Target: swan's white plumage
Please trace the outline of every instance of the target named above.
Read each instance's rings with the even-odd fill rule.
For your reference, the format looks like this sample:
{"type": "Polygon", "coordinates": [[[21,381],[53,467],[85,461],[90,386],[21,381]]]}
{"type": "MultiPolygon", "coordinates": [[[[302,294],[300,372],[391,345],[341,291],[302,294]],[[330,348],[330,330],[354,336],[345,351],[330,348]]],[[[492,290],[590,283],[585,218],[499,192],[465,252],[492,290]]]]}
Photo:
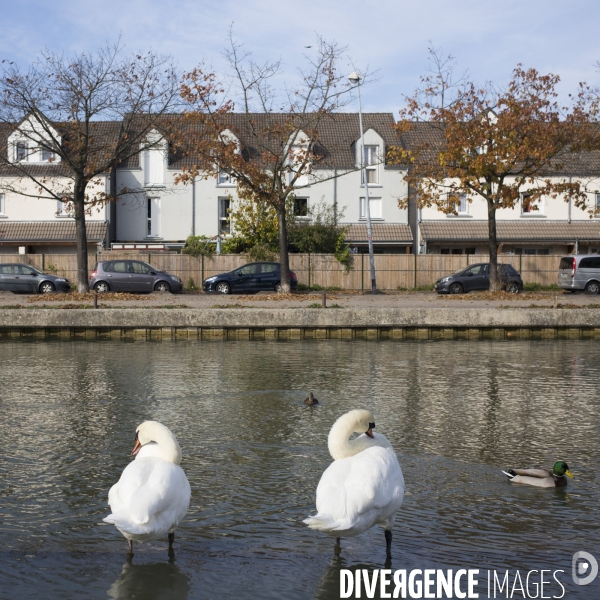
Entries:
{"type": "Polygon", "coordinates": [[[373,432],[373,439],[364,434],[353,440],[347,440],[352,431],[366,430],[372,417],[368,411],[351,411],[339,419],[332,428],[329,438],[329,446],[333,456],[339,456],[324,472],[317,487],[316,500],[317,514],[304,521],[309,527],[323,531],[335,537],[349,537],[357,535],[378,524],[385,529],[391,529],[396,513],[402,505],[404,492],[404,478],[394,450],[385,436],[373,432]]]}
{"type": "Polygon", "coordinates": [[[174,531],[187,512],[191,495],[189,483],[182,469],[175,461],[179,462],[181,455],[178,443],[172,433],[163,425],[153,422],[146,422],[137,429],[141,441],[143,431],[147,437],[159,438],[143,445],[136,457],[124,470],[119,480],[109,491],[109,502],[112,512],[104,521],[115,525],[128,540],[145,541],[165,536],[174,531]],[[148,423],[153,425],[142,429],[148,423]]]}

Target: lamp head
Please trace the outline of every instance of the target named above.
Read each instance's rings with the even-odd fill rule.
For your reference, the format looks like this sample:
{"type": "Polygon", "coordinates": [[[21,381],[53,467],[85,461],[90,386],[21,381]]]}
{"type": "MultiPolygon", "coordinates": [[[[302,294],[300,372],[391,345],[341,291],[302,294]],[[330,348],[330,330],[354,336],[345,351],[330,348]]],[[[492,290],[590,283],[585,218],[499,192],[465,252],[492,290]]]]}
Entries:
{"type": "Polygon", "coordinates": [[[353,72],[348,76],[348,80],[352,83],[355,84],[359,84],[362,78],[361,77],[357,72],[353,72]]]}

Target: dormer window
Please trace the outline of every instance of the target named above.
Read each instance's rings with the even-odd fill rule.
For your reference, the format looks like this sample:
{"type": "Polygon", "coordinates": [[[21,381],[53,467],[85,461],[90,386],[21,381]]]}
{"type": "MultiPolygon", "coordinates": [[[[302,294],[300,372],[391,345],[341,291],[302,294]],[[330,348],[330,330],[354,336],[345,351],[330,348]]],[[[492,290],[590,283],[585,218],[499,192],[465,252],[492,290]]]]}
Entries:
{"type": "Polygon", "coordinates": [[[54,158],[54,152],[47,148],[42,147],[40,150],[41,160],[43,162],[49,162],[53,160],[54,158]]]}
{"type": "Polygon", "coordinates": [[[153,186],[164,186],[164,154],[161,148],[152,148],[145,150],[143,158],[144,158],[144,183],[146,187],[153,186]]]}
{"type": "Polygon", "coordinates": [[[227,186],[234,185],[233,179],[230,174],[226,172],[223,170],[219,170],[217,178],[217,185],[227,186]]]}
{"type": "Polygon", "coordinates": [[[23,162],[28,160],[28,147],[26,142],[22,141],[16,143],[16,161],[23,162]]]}
{"type": "Polygon", "coordinates": [[[366,184],[373,184],[377,185],[379,183],[378,174],[378,157],[377,146],[372,145],[366,146],[364,146],[363,166],[365,170],[362,175],[362,183],[365,184],[365,172],[366,174],[366,184]]]}

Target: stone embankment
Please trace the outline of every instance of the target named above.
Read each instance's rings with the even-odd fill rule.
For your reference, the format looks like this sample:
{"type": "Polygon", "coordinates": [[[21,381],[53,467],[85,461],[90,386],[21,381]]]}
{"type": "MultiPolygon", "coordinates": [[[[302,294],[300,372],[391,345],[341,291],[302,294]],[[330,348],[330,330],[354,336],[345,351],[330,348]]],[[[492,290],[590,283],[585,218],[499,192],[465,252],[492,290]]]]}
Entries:
{"type": "Polygon", "coordinates": [[[184,337],[193,339],[354,338],[418,339],[455,338],[543,338],[570,337],[600,338],[600,310],[583,308],[576,309],[462,308],[217,308],[195,309],[150,308],[72,309],[13,309],[0,311],[0,337],[7,338],[35,337],[42,338],[126,339],[130,338],[165,339],[184,337]]]}

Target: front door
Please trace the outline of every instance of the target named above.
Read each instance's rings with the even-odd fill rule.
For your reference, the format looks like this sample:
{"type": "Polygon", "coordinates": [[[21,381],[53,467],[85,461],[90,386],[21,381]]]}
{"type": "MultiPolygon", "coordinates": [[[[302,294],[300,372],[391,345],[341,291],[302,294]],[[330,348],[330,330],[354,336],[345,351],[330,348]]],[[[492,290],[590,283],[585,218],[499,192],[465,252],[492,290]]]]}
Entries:
{"type": "Polygon", "coordinates": [[[34,293],[37,291],[37,272],[25,265],[14,265],[15,291],[34,293]]]}
{"type": "Polygon", "coordinates": [[[249,264],[234,271],[234,276],[231,282],[232,291],[253,291],[256,287],[256,272],[259,265],[255,264],[249,264]]]}
{"type": "Polygon", "coordinates": [[[486,276],[485,265],[474,265],[465,272],[462,281],[465,292],[488,289],[489,284],[489,277],[486,276]]]}
{"type": "Polygon", "coordinates": [[[150,292],[153,290],[154,277],[150,268],[143,263],[136,261],[128,261],[128,270],[129,270],[127,283],[128,287],[128,291],[141,293],[150,292]]]}

